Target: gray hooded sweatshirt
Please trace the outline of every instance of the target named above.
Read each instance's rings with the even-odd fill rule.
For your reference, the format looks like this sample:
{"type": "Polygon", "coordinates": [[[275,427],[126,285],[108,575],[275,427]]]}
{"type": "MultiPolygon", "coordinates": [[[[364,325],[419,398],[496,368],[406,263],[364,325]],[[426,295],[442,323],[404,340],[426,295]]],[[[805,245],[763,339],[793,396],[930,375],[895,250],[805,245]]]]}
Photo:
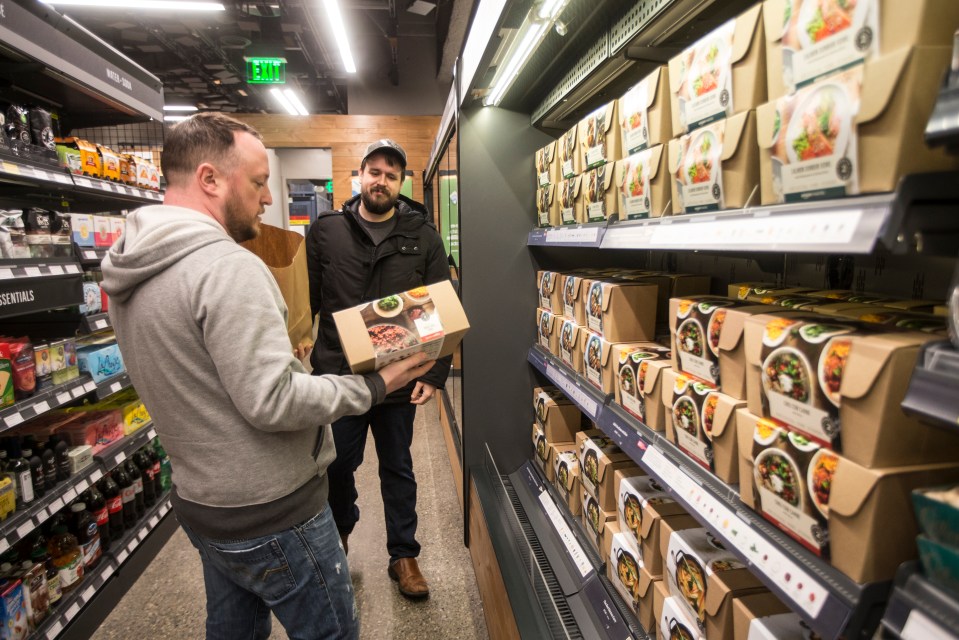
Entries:
{"type": "Polygon", "coordinates": [[[140,208],[128,217],[125,233],[102,260],[103,286],[110,297],[109,311],[131,380],[145,403],[172,464],[174,487],[172,501],[179,518],[197,533],[217,540],[264,536],[304,522],[323,509],[327,499],[326,468],[336,455],[329,423],[342,416],[362,414],[386,394],[380,376],[311,376],[292,354],[286,328],[287,307],[270,272],[258,257],[234,242],[214,219],[191,209],[163,205],[140,208]]]}

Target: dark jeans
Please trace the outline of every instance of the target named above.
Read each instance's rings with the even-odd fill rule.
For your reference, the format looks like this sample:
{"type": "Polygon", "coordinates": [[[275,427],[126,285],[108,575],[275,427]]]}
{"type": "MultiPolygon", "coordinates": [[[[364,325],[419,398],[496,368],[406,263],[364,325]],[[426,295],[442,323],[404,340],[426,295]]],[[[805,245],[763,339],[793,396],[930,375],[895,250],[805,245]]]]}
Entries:
{"type": "Polygon", "coordinates": [[[379,464],[380,489],[384,506],[387,537],[387,547],[391,557],[390,562],[406,557],[416,558],[419,554],[420,546],[415,537],[417,525],[416,502],[416,486],[410,450],[416,406],[409,403],[377,405],[367,413],[357,416],[347,416],[333,423],[332,427],[337,456],[327,470],[329,481],[329,501],[338,530],[343,534],[350,534],[360,518],[354,473],[362,463],[368,430],[372,431],[379,464]]]}

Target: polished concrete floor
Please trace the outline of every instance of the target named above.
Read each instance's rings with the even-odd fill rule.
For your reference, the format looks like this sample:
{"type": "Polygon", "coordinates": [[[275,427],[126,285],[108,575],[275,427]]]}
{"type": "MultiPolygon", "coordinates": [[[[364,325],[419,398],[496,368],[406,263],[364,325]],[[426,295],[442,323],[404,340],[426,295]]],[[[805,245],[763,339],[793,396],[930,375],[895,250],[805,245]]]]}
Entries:
{"type": "MultiPolygon", "coordinates": [[[[350,552],[348,558],[361,619],[361,636],[364,640],[454,638],[465,640],[488,638],[483,612],[468,549],[463,546],[462,514],[455,492],[436,401],[418,410],[413,447],[414,469],[418,483],[419,540],[423,547],[419,563],[432,588],[429,600],[414,603],[400,596],[386,571],[389,556],[385,547],[385,532],[373,442],[370,436],[363,465],[358,474],[362,519],[350,539],[350,552]]],[[[94,635],[93,640],[132,639],[149,629],[152,640],[204,637],[205,598],[198,554],[179,529],[94,635]]],[[[282,627],[274,620],[272,639],[287,639],[282,627]]]]}

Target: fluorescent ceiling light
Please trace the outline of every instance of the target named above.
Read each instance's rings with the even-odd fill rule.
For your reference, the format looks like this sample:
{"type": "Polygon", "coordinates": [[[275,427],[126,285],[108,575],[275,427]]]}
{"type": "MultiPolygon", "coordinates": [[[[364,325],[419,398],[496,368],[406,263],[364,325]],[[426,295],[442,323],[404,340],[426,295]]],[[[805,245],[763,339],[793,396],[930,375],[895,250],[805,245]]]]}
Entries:
{"type": "Polygon", "coordinates": [[[291,88],[287,88],[283,90],[283,92],[288,100],[293,106],[299,115],[305,116],[309,115],[309,113],[297,94],[291,88]]]}
{"type": "Polygon", "coordinates": [[[484,104],[495,106],[499,104],[505,94],[547,30],[549,24],[545,22],[533,22],[527,24],[526,31],[519,40],[519,44],[511,49],[507,63],[496,75],[484,104]]]}
{"type": "Polygon", "coordinates": [[[356,73],[356,68],[349,45],[349,41],[340,8],[337,0],[324,0],[324,5],[330,18],[330,28],[332,29],[342,57],[346,71],[349,73],[356,73]]]}
{"type": "Polygon", "coordinates": [[[190,0],[65,0],[40,0],[45,4],[65,6],[78,6],[96,8],[125,8],[141,10],[204,11],[225,11],[224,4],[217,2],[202,2],[190,0]]]}
{"type": "Polygon", "coordinates": [[[558,17],[568,0],[543,0],[543,1],[538,10],[538,17],[542,20],[553,20],[558,17]]]}
{"type": "Polygon", "coordinates": [[[278,88],[274,87],[269,90],[279,104],[291,115],[301,115],[283,92],[278,88]]]}
{"type": "Polygon", "coordinates": [[[178,122],[186,120],[191,116],[181,115],[164,115],[164,121],[169,122],[178,122]]]}
{"type": "Polygon", "coordinates": [[[198,107],[191,105],[164,105],[164,111],[179,112],[194,112],[198,110],[198,107]]]}

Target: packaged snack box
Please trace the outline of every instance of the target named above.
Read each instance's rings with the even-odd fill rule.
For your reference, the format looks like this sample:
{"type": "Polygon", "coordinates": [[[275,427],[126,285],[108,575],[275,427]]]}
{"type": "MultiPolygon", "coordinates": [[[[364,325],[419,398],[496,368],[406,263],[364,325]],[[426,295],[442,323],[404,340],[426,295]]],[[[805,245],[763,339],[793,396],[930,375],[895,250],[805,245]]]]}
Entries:
{"type": "Polygon", "coordinates": [[[570,225],[585,221],[585,195],[582,190],[582,175],[577,175],[572,177],[560,180],[557,185],[560,213],[560,225],[570,225]]]}
{"type": "Polygon", "coordinates": [[[580,121],[580,126],[579,136],[583,158],[583,170],[589,169],[608,163],[614,162],[622,157],[622,140],[619,128],[617,101],[615,100],[599,108],[580,121]]]}
{"type": "Polygon", "coordinates": [[[584,371],[583,362],[584,343],[588,332],[586,328],[576,324],[574,320],[564,319],[560,327],[559,346],[559,355],[563,363],[567,365],[577,373],[583,375],[584,371]]]}
{"type": "Polygon", "coordinates": [[[546,388],[538,387],[533,389],[533,406],[537,423],[541,425],[545,433],[546,441],[550,443],[561,442],[575,442],[575,433],[580,430],[582,419],[582,414],[576,405],[559,390],[553,387],[546,388]]]}
{"type": "Polygon", "coordinates": [[[585,222],[599,222],[619,213],[619,191],[616,186],[616,162],[611,162],[583,171],[581,188],[584,193],[584,214],[585,222]]]}
{"type": "Polygon", "coordinates": [[[668,169],[668,156],[665,145],[661,144],[638,152],[616,162],[615,185],[619,192],[618,212],[620,220],[629,220],[659,217],[672,213],[670,179],[668,169]]]}
{"type": "Polygon", "coordinates": [[[651,73],[627,91],[619,100],[618,109],[622,139],[622,152],[625,157],[666,142],[672,137],[672,123],[670,111],[670,101],[668,67],[663,66],[651,73]]]}
{"type": "Polygon", "coordinates": [[[560,176],[559,171],[559,157],[557,153],[557,142],[553,141],[542,148],[537,150],[535,154],[535,168],[537,179],[537,186],[541,188],[557,182],[560,176]]]}

